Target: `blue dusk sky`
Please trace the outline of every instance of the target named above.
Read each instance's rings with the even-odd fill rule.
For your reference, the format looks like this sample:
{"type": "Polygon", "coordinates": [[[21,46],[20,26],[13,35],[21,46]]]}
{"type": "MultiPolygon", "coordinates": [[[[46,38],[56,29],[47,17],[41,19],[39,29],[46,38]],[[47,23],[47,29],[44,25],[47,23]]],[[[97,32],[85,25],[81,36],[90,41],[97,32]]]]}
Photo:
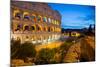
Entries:
{"type": "Polygon", "coordinates": [[[79,29],[83,28],[87,27],[85,28],[89,27],[90,24],[95,24],[95,6],[81,5],[67,4],[60,4],[54,3],[50,3],[47,5],[51,6],[52,9],[59,11],[62,17],[61,22],[61,27],[67,29],[71,29],[69,28],[74,29],[79,29]]]}

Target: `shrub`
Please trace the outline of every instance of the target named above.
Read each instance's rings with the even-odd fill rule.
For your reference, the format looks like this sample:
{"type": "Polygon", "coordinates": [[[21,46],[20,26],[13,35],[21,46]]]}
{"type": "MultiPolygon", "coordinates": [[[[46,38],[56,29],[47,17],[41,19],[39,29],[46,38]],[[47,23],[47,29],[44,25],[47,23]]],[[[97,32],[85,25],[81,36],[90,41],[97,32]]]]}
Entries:
{"type": "Polygon", "coordinates": [[[15,40],[11,40],[11,58],[14,59],[23,59],[24,61],[29,57],[30,58],[34,58],[36,54],[35,46],[31,43],[27,42],[26,42],[22,44],[21,45],[20,41],[15,40]]]}
{"type": "MultiPolygon", "coordinates": [[[[38,60],[36,60],[36,64],[45,64],[52,63],[55,53],[55,49],[44,48],[40,50],[38,56],[38,60]]],[[[54,62],[53,61],[53,63],[54,63],[54,62]]]]}
{"type": "Polygon", "coordinates": [[[34,44],[27,42],[26,42],[22,44],[17,54],[18,54],[18,58],[23,59],[27,58],[28,57],[35,57],[36,53],[35,46],[32,45],[34,44]]]}
{"type": "Polygon", "coordinates": [[[16,58],[17,56],[18,50],[19,50],[21,45],[20,40],[13,40],[12,38],[11,43],[11,58],[16,58]]]}

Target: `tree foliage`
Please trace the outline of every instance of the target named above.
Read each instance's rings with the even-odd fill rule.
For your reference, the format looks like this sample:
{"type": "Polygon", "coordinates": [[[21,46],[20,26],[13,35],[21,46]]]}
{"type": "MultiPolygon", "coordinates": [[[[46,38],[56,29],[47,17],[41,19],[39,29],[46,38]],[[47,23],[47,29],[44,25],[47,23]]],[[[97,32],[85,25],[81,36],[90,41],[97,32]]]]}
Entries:
{"type": "Polygon", "coordinates": [[[55,49],[44,48],[40,50],[38,56],[38,60],[35,62],[38,64],[46,64],[54,62],[53,61],[53,60],[55,53],[55,49]]]}
{"type": "Polygon", "coordinates": [[[18,52],[18,58],[22,58],[23,59],[27,57],[35,57],[36,53],[35,46],[32,45],[34,44],[26,42],[22,44],[18,52]]]}
{"type": "Polygon", "coordinates": [[[21,59],[25,60],[27,57],[34,58],[36,54],[35,46],[31,43],[27,42],[26,42],[22,44],[21,45],[20,41],[15,40],[11,40],[11,58],[14,59],[21,59]]]}

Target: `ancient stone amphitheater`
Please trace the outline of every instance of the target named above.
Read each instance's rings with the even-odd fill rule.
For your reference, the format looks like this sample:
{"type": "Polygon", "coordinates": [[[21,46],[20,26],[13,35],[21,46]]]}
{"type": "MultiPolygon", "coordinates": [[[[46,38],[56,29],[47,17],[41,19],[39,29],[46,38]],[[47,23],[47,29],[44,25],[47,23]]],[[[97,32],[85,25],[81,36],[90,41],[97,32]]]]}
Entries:
{"type": "Polygon", "coordinates": [[[35,44],[38,43],[47,43],[52,42],[58,40],[59,40],[59,39],[61,36],[61,16],[59,12],[55,10],[52,9],[48,4],[44,3],[32,2],[16,1],[12,1],[11,6],[11,38],[13,38],[15,40],[21,40],[21,44],[22,43],[26,41],[29,41],[35,44]]]}

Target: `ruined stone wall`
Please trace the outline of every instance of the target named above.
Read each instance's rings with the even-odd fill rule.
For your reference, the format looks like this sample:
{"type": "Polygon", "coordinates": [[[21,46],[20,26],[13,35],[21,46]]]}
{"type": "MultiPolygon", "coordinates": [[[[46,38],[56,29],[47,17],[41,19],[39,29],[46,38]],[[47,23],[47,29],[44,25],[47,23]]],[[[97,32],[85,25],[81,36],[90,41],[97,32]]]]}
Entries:
{"type": "Polygon", "coordinates": [[[30,41],[34,43],[42,43],[51,42],[59,39],[61,34],[61,15],[57,12],[59,11],[52,10],[52,8],[45,3],[41,3],[33,2],[35,3],[29,2],[13,1],[11,4],[11,37],[14,39],[18,39],[22,41],[20,42],[30,41]]]}

